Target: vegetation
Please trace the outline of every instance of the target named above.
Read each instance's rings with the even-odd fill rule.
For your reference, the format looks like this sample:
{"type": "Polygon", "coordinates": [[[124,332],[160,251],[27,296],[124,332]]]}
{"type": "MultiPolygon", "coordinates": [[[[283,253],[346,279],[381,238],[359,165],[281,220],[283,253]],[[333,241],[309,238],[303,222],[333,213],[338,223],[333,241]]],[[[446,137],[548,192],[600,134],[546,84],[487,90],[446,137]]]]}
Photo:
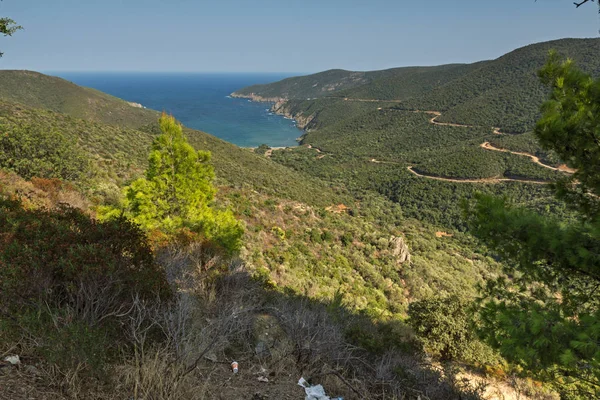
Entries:
{"type": "Polygon", "coordinates": [[[471,301],[456,295],[449,297],[439,297],[412,302],[408,311],[410,322],[424,347],[428,353],[439,357],[443,360],[464,360],[475,363],[486,362],[491,365],[501,361],[493,353],[490,348],[486,346],[479,341],[473,328],[472,310],[470,310],[471,301]]]}
{"type": "MultiPolygon", "coordinates": [[[[65,141],[61,146],[67,146],[72,155],[84,154],[88,164],[91,182],[84,185],[80,181],[74,182],[90,191],[89,197],[96,202],[116,202],[121,193],[119,187],[130,182],[141,175],[147,164],[147,154],[155,137],[161,132],[156,122],[138,130],[83,120],[59,113],[40,109],[36,109],[5,101],[0,101],[0,125],[5,136],[2,140],[17,143],[32,143],[26,138],[34,134],[44,136],[50,141],[54,140],[46,133],[51,132],[61,135],[65,141]],[[76,143],[75,148],[67,143],[76,143]]],[[[183,129],[191,145],[198,149],[207,149],[211,151],[217,183],[231,185],[238,187],[247,186],[276,196],[289,198],[315,205],[325,206],[346,201],[349,197],[339,190],[324,182],[297,173],[258,155],[252,153],[200,131],[183,129]]],[[[30,164],[30,154],[35,154],[36,149],[33,153],[17,153],[11,164],[30,164]]],[[[5,163],[1,167],[12,168],[9,164],[5,163]]],[[[62,160],[64,164],[71,160],[62,160]]]]}
{"type": "Polygon", "coordinates": [[[536,77],[536,73],[543,65],[549,50],[554,49],[560,54],[574,59],[585,72],[593,74],[600,72],[600,61],[595,52],[599,39],[563,39],[555,41],[534,44],[518,49],[495,60],[485,61],[467,65],[446,65],[435,67],[412,67],[370,72],[323,73],[297,78],[293,78],[272,84],[242,89],[237,93],[246,95],[254,93],[263,97],[303,100],[324,97],[385,100],[400,100],[402,108],[409,110],[430,110],[444,112],[439,122],[450,122],[489,127],[500,127],[504,132],[522,133],[532,129],[539,115],[539,106],[549,93],[536,77]],[[349,88],[348,81],[352,82],[349,88]]]}
{"type": "MultiPolygon", "coordinates": [[[[213,389],[227,397],[233,380],[223,381],[229,362],[242,359],[245,369],[235,378],[257,380],[251,365],[266,368],[274,381],[289,381],[289,376],[313,376],[348,398],[478,398],[481,390],[458,379],[453,366],[486,372],[504,380],[509,372],[553,383],[564,397],[597,396],[598,374],[596,273],[598,246],[598,194],[597,103],[598,83],[567,65],[552,63],[541,73],[553,93],[535,132],[539,145],[531,134],[511,135],[493,133],[519,101],[530,101],[514,124],[528,130],[536,112],[529,109],[548,91],[528,85],[546,43],[518,50],[498,60],[474,64],[355,73],[335,71],[245,90],[261,97],[299,97],[280,104],[280,111],[308,124],[302,147],[271,151],[241,149],[206,134],[181,127],[173,118],[157,114],[50,77],[23,72],[0,73],[8,88],[0,105],[0,212],[0,353],[16,352],[57,366],[66,374],[58,379],[64,392],[73,395],[86,382],[85,394],[96,391],[135,398],[201,398],[213,389]],[[534,154],[556,166],[565,162],[578,171],[571,177],[533,163],[530,157],[481,148],[484,141],[506,149],[534,154]],[[479,116],[468,115],[468,126],[444,124],[439,121],[463,121],[459,111],[475,101],[482,108],[479,116]],[[497,181],[493,178],[562,182],[555,185],[497,181]],[[431,366],[425,354],[436,357],[444,371],[431,366]],[[97,221],[93,213],[97,211],[114,218],[97,221]],[[466,219],[461,211],[461,201],[470,206],[466,219]],[[469,227],[488,247],[465,232],[469,227]]],[[[552,43],[586,60],[586,68],[596,69],[597,57],[584,47],[595,41],[561,41],[552,43]]]]}
{"type": "Polygon", "coordinates": [[[133,224],[122,218],[102,223],[93,220],[79,210],[63,207],[53,211],[24,209],[18,200],[0,200],[0,229],[3,239],[0,245],[0,335],[3,339],[18,342],[21,334],[28,333],[32,341],[37,337],[40,352],[63,367],[73,368],[81,361],[91,368],[100,368],[102,363],[115,355],[124,339],[119,329],[125,311],[130,308],[136,296],[152,301],[159,296],[166,300],[171,293],[164,272],[157,266],[143,233],[133,224]]]}
{"type": "Polygon", "coordinates": [[[357,86],[368,81],[367,73],[355,72],[335,69],[308,76],[288,78],[276,83],[261,85],[256,85],[241,89],[235,92],[234,95],[245,97],[253,94],[266,99],[287,98],[293,98],[302,99],[326,96],[335,90],[357,86]]]}
{"type": "Polygon", "coordinates": [[[597,289],[599,283],[600,249],[598,202],[600,167],[598,128],[599,103],[598,92],[600,82],[577,69],[570,60],[562,64],[554,53],[540,73],[543,81],[551,86],[552,92],[549,100],[543,105],[543,116],[538,123],[535,133],[544,149],[553,151],[578,170],[572,178],[563,180],[556,185],[557,194],[579,213],[576,221],[544,217],[534,212],[508,204],[504,200],[481,196],[473,207],[468,210],[472,231],[506,260],[506,273],[511,279],[502,278],[490,281],[481,301],[482,327],[483,336],[507,358],[555,385],[563,398],[591,398],[600,395],[600,351],[598,347],[600,313],[597,289]]]}
{"type": "Polygon", "coordinates": [[[162,134],[155,139],[149,157],[145,178],[138,179],[125,189],[125,198],[122,203],[123,211],[119,209],[104,209],[105,216],[124,215],[147,230],[159,230],[171,234],[181,229],[186,228],[220,244],[230,251],[238,250],[241,245],[240,240],[244,229],[230,211],[215,209],[213,203],[216,190],[213,186],[214,171],[210,161],[211,153],[206,151],[197,151],[187,142],[180,124],[172,117],[163,114],[159,122],[162,134]]]}
{"type": "MultiPolygon", "coordinates": [[[[459,205],[462,198],[471,198],[476,191],[498,194],[505,193],[517,198],[520,204],[526,204],[544,212],[563,212],[564,207],[550,197],[550,191],[542,185],[513,182],[491,185],[473,184],[457,182],[442,182],[415,176],[407,170],[408,165],[421,174],[460,179],[514,178],[528,180],[556,180],[561,174],[535,164],[528,157],[482,149],[480,145],[499,136],[484,129],[435,125],[430,122],[431,115],[384,108],[367,110],[356,115],[349,115],[336,124],[307,132],[304,139],[323,153],[304,147],[273,152],[272,160],[313,176],[345,186],[353,192],[375,191],[400,204],[404,215],[438,225],[461,229],[465,228],[459,205]]],[[[326,107],[321,113],[328,112],[326,107]]]]}
{"type": "Polygon", "coordinates": [[[63,79],[30,71],[21,71],[1,70],[0,75],[0,99],[8,102],[21,104],[32,108],[48,110],[69,115],[72,117],[100,123],[136,129],[156,121],[159,115],[156,111],[133,106],[128,102],[95,90],[78,86],[63,79]]]}
{"type": "MultiPolygon", "coordinates": [[[[10,18],[5,17],[1,17],[3,18],[0,18],[0,34],[4,35],[5,36],[11,36],[16,32],[19,30],[23,29],[21,26],[17,25],[15,21],[10,18]]],[[[0,58],[4,54],[0,52],[0,58]]]]}
{"type": "Polygon", "coordinates": [[[48,131],[36,125],[23,125],[13,126],[9,124],[0,126],[0,131],[5,132],[0,138],[0,167],[13,171],[27,179],[34,177],[47,178],[57,178],[69,181],[86,181],[89,173],[89,161],[84,153],[77,145],[73,137],[64,137],[60,132],[48,131]]]}

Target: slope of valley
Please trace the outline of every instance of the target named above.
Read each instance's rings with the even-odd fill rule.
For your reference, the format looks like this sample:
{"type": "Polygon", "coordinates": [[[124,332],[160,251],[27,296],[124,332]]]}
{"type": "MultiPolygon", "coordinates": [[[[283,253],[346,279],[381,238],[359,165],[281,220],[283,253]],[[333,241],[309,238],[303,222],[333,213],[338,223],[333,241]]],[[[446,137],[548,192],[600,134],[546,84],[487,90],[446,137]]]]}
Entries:
{"type": "MultiPolygon", "coordinates": [[[[551,182],[572,171],[554,155],[541,150],[530,133],[547,92],[535,74],[543,65],[550,50],[555,49],[560,55],[571,57],[585,71],[596,74],[600,71],[600,58],[596,57],[600,39],[564,39],[557,41],[535,44],[514,51],[495,60],[471,64],[421,68],[402,68],[361,74],[363,81],[348,89],[341,84],[338,91],[328,75],[318,74],[240,90],[236,94],[240,96],[260,96],[267,92],[269,97],[279,99],[272,110],[298,120],[305,131],[300,148],[274,151],[270,158],[286,166],[347,187],[351,190],[373,190],[400,204],[405,215],[436,224],[461,229],[459,200],[481,190],[496,193],[510,193],[519,203],[560,213],[563,207],[554,201],[543,183],[551,182]],[[308,99],[303,84],[313,87],[308,99]],[[320,154],[306,150],[306,146],[321,150],[320,154]],[[313,92],[326,83],[330,89],[313,92]],[[497,183],[493,186],[476,184],[497,183]]],[[[341,79],[345,82],[352,73],[348,72],[341,79]]]]}
{"type": "MultiPolygon", "coordinates": [[[[466,232],[460,203],[478,192],[506,195],[547,215],[569,215],[564,205],[553,198],[547,184],[574,172],[557,157],[540,149],[530,131],[545,93],[534,77],[550,47],[574,56],[588,72],[600,72],[600,58],[595,50],[600,40],[567,40],[529,46],[493,61],[368,72],[332,71],[239,90],[231,95],[274,103],[274,111],[296,119],[305,130],[300,147],[281,149],[243,149],[199,131],[183,129],[193,148],[211,151],[218,191],[213,207],[230,209],[244,227],[241,249],[233,255],[215,251],[207,238],[189,245],[185,233],[180,239],[188,248],[159,247],[161,236],[151,231],[153,258],[175,270],[188,267],[193,271],[171,301],[178,309],[157,308],[166,322],[185,321],[159,330],[154,320],[128,348],[134,356],[121,360],[119,350],[106,356],[118,361],[113,365],[103,358],[97,371],[93,362],[106,336],[91,337],[74,328],[67,341],[59,334],[36,342],[37,330],[0,347],[0,355],[20,349],[24,363],[37,366],[4,374],[0,363],[0,385],[18,396],[18,384],[27,386],[35,398],[44,398],[38,393],[54,393],[56,397],[113,398],[124,394],[132,398],[216,398],[300,398],[304,395],[296,383],[301,375],[323,383],[328,392],[349,399],[500,399],[508,392],[516,398],[557,398],[543,384],[525,379],[469,329],[466,306],[457,311],[465,339],[463,354],[449,359],[437,352],[432,359],[408,321],[410,304],[431,299],[459,298],[472,303],[482,284],[502,276],[502,262],[466,232]],[[145,338],[167,336],[176,349],[146,346],[145,338]],[[80,366],[74,353],[94,353],[80,366]],[[239,374],[231,375],[231,361],[242,364],[239,374]],[[182,326],[194,328],[189,336],[182,326]]],[[[0,71],[0,201],[19,199],[24,211],[63,210],[66,204],[83,210],[86,216],[96,216],[104,206],[119,204],[125,187],[145,172],[152,142],[159,134],[159,113],[53,77],[26,71],[0,71]]],[[[1,330],[15,319],[0,310],[0,339],[10,337],[1,330]]],[[[55,327],[73,317],[67,311],[49,322],[55,327]]],[[[7,242],[16,231],[0,237],[7,242]]]]}

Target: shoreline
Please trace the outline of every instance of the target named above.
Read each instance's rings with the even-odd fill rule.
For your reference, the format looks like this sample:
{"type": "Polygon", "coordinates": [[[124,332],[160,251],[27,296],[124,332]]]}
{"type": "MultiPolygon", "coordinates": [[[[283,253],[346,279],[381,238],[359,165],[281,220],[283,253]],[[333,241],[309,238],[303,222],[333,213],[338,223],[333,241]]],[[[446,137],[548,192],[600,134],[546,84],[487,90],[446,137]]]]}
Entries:
{"type": "Polygon", "coordinates": [[[295,139],[299,146],[303,144],[303,140],[307,132],[306,128],[314,118],[314,116],[300,118],[298,115],[294,115],[286,110],[285,106],[288,100],[287,98],[279,97],[272,97],[272,98],[260,96],[253,93],[247,94],[241,94],[234,92],[229,95],[232,98],[247,99],[253,102],[267,103],[271,103],[270,111],[275,114],[290,120],[294,121],[297,129],[303,133],[299,137],[295,139]]]}

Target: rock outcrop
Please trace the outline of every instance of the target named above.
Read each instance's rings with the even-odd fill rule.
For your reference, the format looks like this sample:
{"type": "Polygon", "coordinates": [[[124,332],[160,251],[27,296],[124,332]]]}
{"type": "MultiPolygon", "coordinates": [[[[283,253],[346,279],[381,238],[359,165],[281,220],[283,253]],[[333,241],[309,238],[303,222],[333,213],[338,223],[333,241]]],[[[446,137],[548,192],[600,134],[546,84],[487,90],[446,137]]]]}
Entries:
{"type": "Polygon", "coordinates": [[[397,263],[400,264],[411,261],[411,257],[409,249],[403,237],[398,237],[392,236],[389,241],[390,250],[392,255],[397,258],[397,263]]]}

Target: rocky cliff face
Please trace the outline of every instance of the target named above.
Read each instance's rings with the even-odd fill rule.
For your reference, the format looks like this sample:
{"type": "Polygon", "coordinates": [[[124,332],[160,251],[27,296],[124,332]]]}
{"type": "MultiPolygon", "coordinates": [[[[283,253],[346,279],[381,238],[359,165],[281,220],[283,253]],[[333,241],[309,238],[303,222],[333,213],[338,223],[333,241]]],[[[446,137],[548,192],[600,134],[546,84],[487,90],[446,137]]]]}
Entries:
{"type": "Polygon", "coordinates": [[[271,108],[271,111],[279,115],[295,120],[299,129],[303,130],[307,130],[315,117],[315,115],[306,116],[300,113],[293,113],[288,104],[288,99],[280,97],[276,97],[268,98],[257,95],[253,93],[247,94],[240,94],[233,92],[230,97],[237,98],[245,98],[253,101],[275,103],[271,108]]]}
{"type": "Polygon", "coordinates": [[[308,130],[312,121],[315,117],[315,115],[306,116],[301,113],[293,113],[286,99],[281,99],[272,106],[271,111],[277,114],[285,117],[290,118],[295,120],[299,129],[304,130],[308,130]]]}

